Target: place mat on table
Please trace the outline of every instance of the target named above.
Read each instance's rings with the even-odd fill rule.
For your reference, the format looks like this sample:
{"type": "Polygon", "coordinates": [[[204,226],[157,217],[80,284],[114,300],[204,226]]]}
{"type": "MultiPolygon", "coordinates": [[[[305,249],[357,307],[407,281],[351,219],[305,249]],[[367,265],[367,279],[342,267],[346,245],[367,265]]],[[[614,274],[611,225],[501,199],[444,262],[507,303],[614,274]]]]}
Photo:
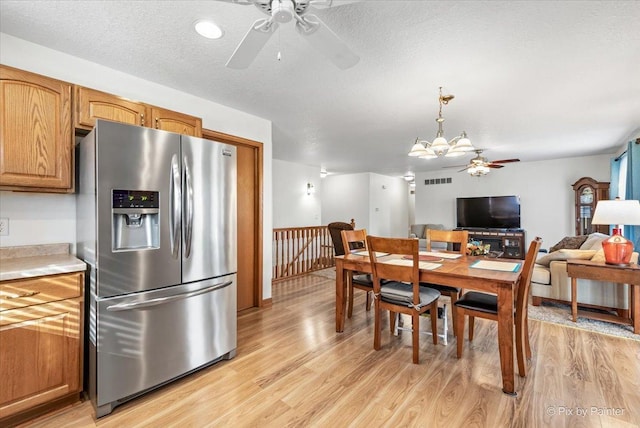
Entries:
{"type": "Polygon", "coordinates": [[[500,271],[507,272],[516,272],[520,269],[521,263],[507,262],[492,261],[484,260],[479,260],[470,265],[471,268],[500,271]]]}
{"type": "MultiPolygon", "coordinates": [[[[369,252],[364,250],[359,250],[361,251],[352,251],[351,254],[362,256],[369,256],[369,252]]],[[[391,253],[379,252],[375,252],[376,257],[383,257],[388,255],[391,253]]]]}
{"type": "MultiPolygon", "coordinates": [[[[389,264],[405,266],[413,266],[413,261],[405,259],[392,259],[384,262],[385,264],[389,264]]],[[[443,264],[420,261],[419,264],[419,268],[425,270],[433,270],[439,268],[443,264]]]]}
{"type": "Polygon", "coordinates": [[[448,259],[457,259],[461,257],[462,255],[458,253],[437,252],[425,251],[419,251],[419,255],[422,256],[431,256],[439,258],[448,259]]]}
{"type": "MultiPolygon", "coordinates": [[[[443,258],[430,255],[419,255],[418,258],[420,261],[435,262],[439,262],[443,261],[443,258]]],[[[404,258],[403,259],[409,260],[413,260],[413,257],[410,255],[406,255],[402,257],[404,258]]]]}

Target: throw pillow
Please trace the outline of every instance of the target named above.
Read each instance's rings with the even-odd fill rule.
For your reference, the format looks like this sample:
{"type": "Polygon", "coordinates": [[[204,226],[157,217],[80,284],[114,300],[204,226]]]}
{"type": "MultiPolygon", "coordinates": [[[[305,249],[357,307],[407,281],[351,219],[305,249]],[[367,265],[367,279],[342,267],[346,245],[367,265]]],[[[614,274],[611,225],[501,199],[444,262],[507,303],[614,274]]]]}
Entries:
{"type": "Polygon", "coordinates": [[[549,253],[562,249],[579,249],[581,246],[587,239],[590,235],[580,235],[578,236],[569,236],[565,237],[560,241],[549,249],[549,253]]]}
{"type": "Polygon", "coordinates": [[[598,250],[602,248],[602,243],[604,240],[609,238],[609,235],[604,234],[597,232],[593,232],[595,233],[590,234],[586,241],[581,245],[580,249],[587,250],[598,250]]]}
{"type": "Polygon", "coordinates": [[[605,262],[605,258],[604,251],[601,247],[601,249],[597,251],[591,259],[591,261],[598,262],[605,262]]]}
{"type": "Polygon", "coordinates": [[[591,259],[596,254],[595,250],[562,249],[561,249],[548,254],[536,260],[537,264],[543,265],[548,267],[552,261],[564,261],[570,259],[578,259],[587,260],[591,259]]]}

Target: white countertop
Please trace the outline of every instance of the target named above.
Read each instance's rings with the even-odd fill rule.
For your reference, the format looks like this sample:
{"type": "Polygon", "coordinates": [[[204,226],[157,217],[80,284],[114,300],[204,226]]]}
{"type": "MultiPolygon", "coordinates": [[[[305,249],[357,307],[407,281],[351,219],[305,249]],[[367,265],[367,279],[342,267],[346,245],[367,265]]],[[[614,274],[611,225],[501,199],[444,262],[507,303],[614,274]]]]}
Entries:
{"type": "Polygon", "coordinates": [[[86,271],[86,264],[74,256],[67,253],[60,253],[56,254],[43,254],[20,257],[0,258],[0,281],[5,281],[9,280],[67,273],[86,271]]]}

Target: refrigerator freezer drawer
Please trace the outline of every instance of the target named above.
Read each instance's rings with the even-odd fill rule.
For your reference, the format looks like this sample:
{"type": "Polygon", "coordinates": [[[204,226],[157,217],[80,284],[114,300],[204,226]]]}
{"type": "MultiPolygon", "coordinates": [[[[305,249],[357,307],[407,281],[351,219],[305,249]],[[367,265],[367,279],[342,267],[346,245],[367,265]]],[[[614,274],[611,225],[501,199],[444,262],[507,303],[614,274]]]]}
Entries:
{"type": "Polygon", "coordinates": [[[98,301],[98,327],[95,383],[97,415],[101,416],[110,412],[114,406],[129,397],[173,379],[225,356],[230,357],[234,355],[237,341],[236,326],[236,275],[230,275],[199,282],[98,301]]]}

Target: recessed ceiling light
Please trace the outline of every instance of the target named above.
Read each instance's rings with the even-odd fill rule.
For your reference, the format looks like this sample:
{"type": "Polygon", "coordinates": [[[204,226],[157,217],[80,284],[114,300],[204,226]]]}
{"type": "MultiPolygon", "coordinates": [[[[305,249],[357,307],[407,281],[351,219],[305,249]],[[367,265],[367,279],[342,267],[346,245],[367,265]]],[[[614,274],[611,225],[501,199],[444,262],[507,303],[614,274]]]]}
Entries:
{"type": "Polygon", "coordinates": [[[195,30],[202,36],[206,38],[213,39],[220,39],[223,35],[223,31],[218,25],[211,21],[203,20],[197,20],[194,25],[195,30]]]}

